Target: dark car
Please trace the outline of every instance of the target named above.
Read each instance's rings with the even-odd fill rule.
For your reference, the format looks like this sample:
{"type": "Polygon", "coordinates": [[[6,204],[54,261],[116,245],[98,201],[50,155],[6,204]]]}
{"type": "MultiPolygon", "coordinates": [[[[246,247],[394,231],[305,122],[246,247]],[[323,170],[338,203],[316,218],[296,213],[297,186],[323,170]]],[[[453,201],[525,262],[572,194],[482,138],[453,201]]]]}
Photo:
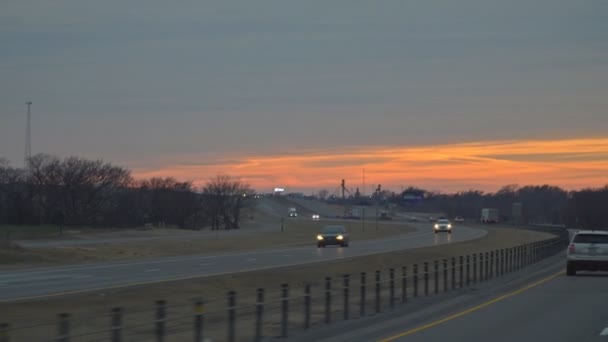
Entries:
{"type": "Polygon", "coordinates": [[[324,247],[328,245],[338,245],[344,247],[348,247],[349,243],[349,238],[347,230],[343,226],[333,225],[325,226],[317,236],[317,243],[318,247],[324,247]]]}

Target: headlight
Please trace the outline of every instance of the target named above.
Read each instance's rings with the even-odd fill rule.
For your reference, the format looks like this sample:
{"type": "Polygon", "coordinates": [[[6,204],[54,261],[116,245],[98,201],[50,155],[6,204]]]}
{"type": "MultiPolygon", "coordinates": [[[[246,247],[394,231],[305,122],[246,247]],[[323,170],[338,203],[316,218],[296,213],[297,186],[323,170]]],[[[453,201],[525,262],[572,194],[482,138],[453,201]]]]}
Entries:
{"type": "Polygon", "coordinates": [[[343,236],[342,235],[338,235],[337,238],[337,240],[343,240],[343,236]]]}
{"type": "Polygon", "coordinates": [[[322,235],[318,235],[317,238],[319,240],[323,240],[324,239],[322,235]]]}
{"type": "Polygon", "coordinates": [[[439,227],[438,223],[437,225],[436,223],[434,226],[435,229],[438,229],[439,227]]]}
{"type": "Polygon", "coordinates": [[[452,228],[452,225],[450,224],[448,224],[447,228],[452,228]]]}

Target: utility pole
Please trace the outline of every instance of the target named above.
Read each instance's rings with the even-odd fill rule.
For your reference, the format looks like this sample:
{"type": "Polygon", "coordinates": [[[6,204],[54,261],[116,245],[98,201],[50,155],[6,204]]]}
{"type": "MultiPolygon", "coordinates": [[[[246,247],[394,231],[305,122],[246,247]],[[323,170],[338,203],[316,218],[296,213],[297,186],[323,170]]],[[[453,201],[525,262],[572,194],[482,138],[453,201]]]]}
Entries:
{"type": "Polygon", "coordinates": [[[25,145],[24,162],[26,167],[27,167],[29,158],[31,157],[31,107],[32,103],[31,101],[27,101],[26,103],[27,107],[27,113],[26,130],[25,145]]]}

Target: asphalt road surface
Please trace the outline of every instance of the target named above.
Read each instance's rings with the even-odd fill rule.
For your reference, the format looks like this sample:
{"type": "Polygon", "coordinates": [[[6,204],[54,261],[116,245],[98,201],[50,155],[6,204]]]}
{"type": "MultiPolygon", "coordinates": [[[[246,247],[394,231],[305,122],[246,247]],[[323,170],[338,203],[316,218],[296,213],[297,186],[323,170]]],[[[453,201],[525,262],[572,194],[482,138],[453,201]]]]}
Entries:
{"type": "Polygon", "coordinates": [[[608,272],[581,272],[577,277],[566,277],[564,272],[565,260],[562,254],[535,266],[486,283],[482,286],[461,292],[456,295],[439,295],[435,300],[414,304],[410,309],[402,308],[390,313],[336,325],[315,333],[294,337],[294,341],[314,340],[319,341],[437,342],[454,341],[483,342],[489,341],[502,342],[526,342],[549,341],[553,342],[592,341],[608,341],[608,272]]]}
{"type": "Polygon", "coordinates": [[[85,265],[42,268],[14,271],[0,272],[0,302],[72,293],[82,291],[197,277],[232,273],[312,263],[421,247],[445,244],[479,238],[487,233],[483,230],[461,226],[456,228],[453,234],[434,234],[428,224],[418,225],[415,232],[379,240],[359,241],[351,241],[349,248],[331,247],[317,249],[313,234],[310,246],[269,250],[262,250],[223,254],[176,257],[148,260],[90,264],[85,265]]]}

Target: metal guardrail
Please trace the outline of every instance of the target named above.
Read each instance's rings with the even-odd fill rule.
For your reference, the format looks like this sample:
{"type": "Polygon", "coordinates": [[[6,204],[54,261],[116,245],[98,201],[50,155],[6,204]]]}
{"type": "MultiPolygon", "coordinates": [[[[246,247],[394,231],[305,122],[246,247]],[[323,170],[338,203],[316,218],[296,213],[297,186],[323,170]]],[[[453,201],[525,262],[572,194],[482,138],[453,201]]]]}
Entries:
{"type": "Polygon", "coordinates": [[[501,249],[482,251],[454,257],[428,261],[386,270],[342,275],[337,278],[327,277],[319,284],[305,284],[300,287],[290,287],[288,283],[281,284],[278,292],[267,291],[263,288],[258,288],[253,295],[240,297],[235,291],[229,291],[224,299],[211,301],[196,300],[187,306],[172,306],[161,299],[147,310],[133,312],[126,308],[117,307],[111,308],[100,324],[100,317],[77,317],[68,313],[59,313],[54,324],[28,325],[24,328],[14,324],[0,323],[0,342],[31,341],[109,341],[114,342],[147,340],[158,342],[192,340],[196,342],[223,341],[261,341],[266,337],[288,337],[295,331],[309,330],[317,326],[372,315],[406,305],[417,298],[455,291],[505,275],[542,260],[563,250],[568,242],[567,230],[561,229],[553,231],[558,237],[501,249]],[[89,326],[92,321],[97,321],[97,325],[89,326]]]}

